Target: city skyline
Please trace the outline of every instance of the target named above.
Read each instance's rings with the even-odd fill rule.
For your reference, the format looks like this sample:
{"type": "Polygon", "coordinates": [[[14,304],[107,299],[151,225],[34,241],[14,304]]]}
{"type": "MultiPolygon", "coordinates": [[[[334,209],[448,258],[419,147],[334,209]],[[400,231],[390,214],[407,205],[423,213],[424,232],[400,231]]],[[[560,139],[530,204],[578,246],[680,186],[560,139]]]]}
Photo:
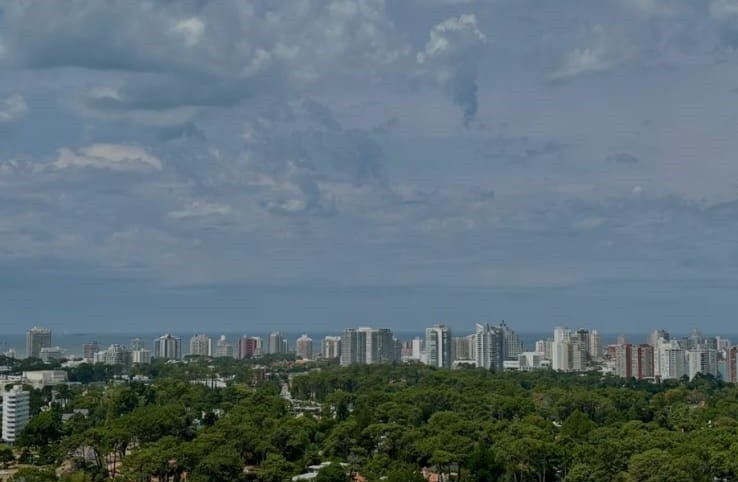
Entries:
{"type": "Polygon", "coordinates": [[[402,324],[403,329],[423,328],[428,322],[509,318],[529,332],[562,322],[631,331],[645,324],[727,331],[738,311],[736,245],[738,211],[736,115],[735,10],[727,0],[626,0],[606,3],[563,0],[554,7],[532,0],[454,0],[270,2],[101,2],[79,0],[72,9],[58,2],[8,0],[0,5],[0,233],[0,325],[16,333],[35,323],[72,331],[148,327],[172,330],[214,323],[222,330],[237,330],[243,318],[293,331],[315,324],[338,330],[345,324],[402,324]]]}

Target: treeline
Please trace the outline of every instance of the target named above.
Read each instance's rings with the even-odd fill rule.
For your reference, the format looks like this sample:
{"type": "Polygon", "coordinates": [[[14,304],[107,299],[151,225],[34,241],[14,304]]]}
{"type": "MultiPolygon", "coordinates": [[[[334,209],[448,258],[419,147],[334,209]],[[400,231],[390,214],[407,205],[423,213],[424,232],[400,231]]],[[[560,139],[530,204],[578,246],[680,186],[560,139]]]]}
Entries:
{"type": "MultiPolygon", "coordinates": [[[[217,370],[210,362],[152,367],[153,383],[68,388],[52,404],[52,409],[35,416],[22,435],[19,447],[24,462],[64,468],[62,480],[104,480],[111,477],[133,481],[246,481],[281,482],[325,460],[346,463],[345,470],[326,469],[320,480],[342,480],[346,471],[358,472],[369,481],[410,482],[419,479],[424,466],[452,480],[488,482],[563,481],[691,482],[738,479],[738,389],[710,377],[656,384],[618,379],[597,374],[575,375],[544,371],[525,373],[496,373],[472,369],[448,371],[417,365],[333,366],[291,375],[286,364],[253,388],[249,383],[251,366],[228,364],[233,381],[225,388],[210,388],[191,381],[217,370]],[[289,377],[292,402],[280,396],[281,384],[289,377]],[[62,414],[85,408],[71,419],[62,423],[62,414]],[[320,407],[317,411],[300,411],[303,406],[320,407]]],[[[51,480],[57,480],[53,473],[25,468],[15,480],[51,480]]]]}

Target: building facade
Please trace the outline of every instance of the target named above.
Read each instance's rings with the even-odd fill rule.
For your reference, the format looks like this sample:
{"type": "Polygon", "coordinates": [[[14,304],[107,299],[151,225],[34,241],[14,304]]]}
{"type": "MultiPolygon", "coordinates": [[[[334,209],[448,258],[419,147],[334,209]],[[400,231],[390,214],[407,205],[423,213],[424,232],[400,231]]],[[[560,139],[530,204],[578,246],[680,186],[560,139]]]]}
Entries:
{"type": "Polygon", "coordinates": [[[26,356],[30,358],[39,358],[41,353],[41,349],[51,347],[52,337],[51,329],[35,326],[27,331],[26,338],[26,356]]]}
{"type": "Polygon", "coordinates": [[[426,329],[425,344],[425,364],[440,368],[451,368],[454,359],[453,354],[453,341],[451,329],[444,325],[439,324],[426,329]]]}
{"type": "Polygon", "coordinates": [[[163,358],[169,360],[178,360],[182,358],[181,345],[181,341],[179,337],[171,334],[166,334],[153,340],[153,352],[152,354],[154,358],[163,358]]]}
{"type": "Polygon", "coordinates": [[[313,357],[313,342],[312,338],[308,337],[307,334],[304,334],[296,340],[295,348],[296,352],[296,356],[304,360],[311,360],[313,357]]]}
{"type": "Polygon", "coordinates": [[[323,340],[321,353],[323,358],[328,359],[335,359],[340,358],[342,350],[342,341],[340,336],[326,336],[323,340]]]}
{"type": "Polygon", "coordinates": [[[476,324],[473,338],[476,366],[482,368],[498,371],[502,371],[504,367],[504,334],[500,328],[486,324],[476,324]]]}
{"type": "Polygon", "coordinates": [[[2,407],[2,438],[4,442],[11,444],[15,443],[19,435],[28,423],[30,416],[30,393],[22,389],[22,386],[16,385],[11,390],[4,392],[2,407]]]}
{"type": "Polygon", "coordinates": [[[191,337],[189,347],[189,355],[197,356],[208,357],[212,356],[213,352],[212,345],[212,338],[205,334],[197,334],[191,337]]]}

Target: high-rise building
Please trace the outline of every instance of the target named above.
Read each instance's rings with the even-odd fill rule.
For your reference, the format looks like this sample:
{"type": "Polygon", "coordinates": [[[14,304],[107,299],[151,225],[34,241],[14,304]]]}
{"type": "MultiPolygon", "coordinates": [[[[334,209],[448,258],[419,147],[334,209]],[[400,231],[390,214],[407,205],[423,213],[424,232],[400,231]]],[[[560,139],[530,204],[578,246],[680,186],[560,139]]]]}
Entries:
{"type": "Polygon", "coordinates": [[[149,364],[151,361],[151,351],[143,348],[138,349],[130,351],[130,359],[132,364],[149,364]]]}
{"type": "Polygon", "coordinates": [[[35,326],[27,331],[26,338],[26,356],[29,358],[40,358],[41,348],[51,347],[52,333],[50,329],[35,326]]]}
{"type": "Polygon", "coordinates": [[[354,364],[362,364],[366,363],[366,332],[360,331],[354,328],[348,328],[343,331],[341,342],[341,353],[340,362],[341,366],[346,366],[354,364]]]}
{"type": "Polygon", "coordinates": [[[341,354],[341,343],[342,341],[340,336],[326,336],[323,340],[321,353],[323,358],[328,359],[333,359],[340,358],[341,354]]]}
{"type": "Polygon", "coordinates": [[[360,364],[392,363],[399,359],[400,351],[400,345],[396,341],[391,330],[386,328],[377,328],[361,327],[357,329],[351,328],[344,330],[341,342],[341,365],[360,364]]]}
{"type": "Polygon", "coordinates": [[[295,349],[297,357],[304,360],[308,360],[312,359],[313,355],[313,342],[312,338],[308,337],[307,334],[304,334],[296,340],[295,349]]]}
{"type": "Polygon", "coordinates": [[[687,338],[687,344],[686,346],[687,350],[691,350],[698,349],[703,347],[705,341],[704,337],[700,331],[696,329],[694,329],[687,338]]]}
{"type": "Polygon", "coordinates": [[[83,344],[83,356],[84,360],[88,361],[92,361],[95,353],[99,352],[99,345],[97,341],[93,341],[83,344]]]}
{"type": "Polygon", "coordinates": [[[475,359],[477,367],[499,371],[503,371],[504,361],[504,334],[500,328],[486,324],[476,324],[474,333],[475,359]]]}
{"type": "Polygon", "coordinates": [[[153,358],[162,358],[170,360],[179,360],[182,354],[181,349],[181,341],[179,337],[171,334],[166,334],[153,340],[153,358]]]}
{"type": "Polygon", "coordinates": [[[269,334],[268,349],[268,354],[274,354],[285,353],[287,352],[286,341],[283,336],[280,332],[273,332],[269,334]]]}
{"type": "Polygon", "coordinates": [[[43,362],[47,363],[52,360],[61,360],[65,358],[65,353],[63,349],[57,345],[53,347],[45,347],[41,348],[40,352],[39,357],[43,362]]]}
{"type": "Polygon", "coordinates": [[[247,336],[245,336],[238,340],[238,352],[237,357],[240,359],[249,359],[259,355],[261,351],[261,343],[259,338],[247,336]]]}
{"type": "Polygon", "coordinates": [[[106,350],[98,351],[94,356],[95,363],[101,363],[107,365],[126,365],[129,363],[130,357],[129,353],[126,348],[118,344],[111,344],[106,350]]]}
{"type": "Polygon", "coordinates": [[[569,344],[571,337],[571,333],[569,329],[558,325],[554,330],[554,338],[551,346],[552,354],[551,352],[552,369],[559,371],[569,371],[571,354],[569,344]]]}
{"type": "Polygon", "coordinates": [[[454,337],[453,340],[454,349],[453,352],[455,360],[472,360],[471,342],[469,337],[454,337]]]}
{"type": "Polygon", "coordinates": [[[453,353],[452,334],[451,329],[444,325],[439,324],[426,329],[425,346],[425,364],[440,368],[451,368],[453,360],[453,353]]]}
{"type": "Polygon", "coordinates": [[[589,344],[588,351],[590,359],[595,360],[599,360],[602,358],[603,350],[602,339],[600,333],[596,330],[591,330],[589,338],[589,344]]]}
{"type": "Polygon", "coordinates": [[[686,352],[679,344],[677,340],[666,341],[661,339],[655,350],[655,360],[659,361],[658,367],[659,371],[659,376],[661,380],[670,379],[679,379],[683,376],[688,374],[688,369],[687,365],[686,352]],[[658,351],[658,357],[656,354],[658,351]]]}
{"type": "Polygon", "coordinates": [[[11,444],[15,443],[19,435],[28,423],[30,415],[30,393],[23,390],[22,386],[17,385],[3,394],[2,428],[2,438],[4,442],[11,444]]]}
{"type": "Polygon", "coordinates": [[[145,343],[144,339],[138,337],[131,339],[130,345],[130,349],[133,351],[138,350],[145,349],[145,343]]]}
{"type": "Polygon", "coordinates": [[[503,320],[499,326],[503,336],[503,356],[505,360],[518,360],[518,355],[524,351],[523,343],[517,335],[503,320]]]}
{"type": "Polygon", "coordinates": [[[617,344],[615,348],[615,373],[618,377],[627,378],[631,378],[633,375],[632,369],[633,365],[632,360],[633,360],[632,349],[633,348],[631,344],[617,344]]]}
{"type": "Polygon", "coordinates": [[[654,378],[654,347],[648,344],[641,344],[637,347],[633,347],[633,351],[634,365],[632,370],[633,376],[640,380],[645,379],[650,379],[654,378]]]}
{"type": "Polygon", "coordinates": [[[656,347],[662,339],[666,341],[670,341],[670,336],[668,332],[664,330],[655,330],[649,334],[647,338],[647,343],[652,346],[656,347]]]}
{"type": "Polygon", "coordinates": [[[202,334],[196,334],[190,338],[190,346],[189,355],[197,356],[208,357],[212,356],[212,339],[208,335],[200,333],[202,334]]]}
{"type": "Polygon", "coordinates": [[[698,348],[694,349],[686,350],[687,357],[688,375],[691,381],[698,373],[704,375],[710,375],[717,376],[718,372],[718,355],[717,350],[705,348],[698,348]]]}
{"type": "Polygon", "coordinates": [[[233,358],[234,352],[233,346],[227,339],[225,335],[221,335],[217,341],[214,351],[214,357],[221,358],[233,358]]]}
{"type": "Polygon", "coordinates": [[[730,383],[736,383],[738,380],[738,347],[733,346],[727,349],[726,356],[726,368],[727,374],[726,381],[730,383]]]}
{"type": "Polygon", "coordinates": [[[410,359],[414,361],[423,361],[425,354],[425,340],[420,337],[415,337],[411,342],[411,348],[410,359]]]}

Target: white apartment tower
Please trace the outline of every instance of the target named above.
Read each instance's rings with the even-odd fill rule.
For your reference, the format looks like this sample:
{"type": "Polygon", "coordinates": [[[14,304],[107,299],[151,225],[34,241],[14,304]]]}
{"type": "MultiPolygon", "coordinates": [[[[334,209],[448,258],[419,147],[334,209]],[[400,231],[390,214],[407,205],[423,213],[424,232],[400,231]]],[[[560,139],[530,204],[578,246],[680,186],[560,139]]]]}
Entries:
{"type": "Polygon", "coordinates": [[[341,341],[342,341],[340,336],[327,336],[323,339],[322,348],[322,357],[326,359],[335,359],[341,357],[341,341]]]}
{"type": "Polygon", "coordinates": [[[18,437],[29,421],[30,399],[30,393],[23,390],[22,386],[16,385],[10,390],[5,392],[3,397],[2,426],[2,440],[11,444],[15,443],[18,437]]]}
{"type": "Polygon", "coordinates": [[[436,325],[426,329],[425,348],[425,364],[440,368],[451,368],[453,360],[453,342],[451,329],[444,325],[436,325]]]}
{"type": "Polygon", "coordinates": [[[213,352],[212,347],[212,339],[208,335],[200,333],[193,336],[190,340],[190,349],[189,354],[197,356],[208,357],[212,356],[213,352]]]}
{"type": "Polygon", "coordinates": [[[589,357],[593,360],[598,360],[602,358],[603,351],[602,340],[601,336],[597,329],[590,331],[589,341],[589,345],[588,349],[589,357]]]}
{"type": "Polygon", "coordinates": [[[285,353],[287,352],[286,341],[283,336],[281,332],[273,332],[269,334],[268,345],[268,354],[274,354],[285,353]]]}
{"type": "Polygon", "coordinates": [[[296,340],[296,356],[304,360],[308,360],[312,359],[313,355],[313,339],[304,334],[296,340]]]}
{"type": "Polygon", "coordinates": [[[234,351],[233,346],[227,339],[225,335],[221,335],[216,344],[214,352],[214,357],[225,358],[233,358],[234,351]]]}

